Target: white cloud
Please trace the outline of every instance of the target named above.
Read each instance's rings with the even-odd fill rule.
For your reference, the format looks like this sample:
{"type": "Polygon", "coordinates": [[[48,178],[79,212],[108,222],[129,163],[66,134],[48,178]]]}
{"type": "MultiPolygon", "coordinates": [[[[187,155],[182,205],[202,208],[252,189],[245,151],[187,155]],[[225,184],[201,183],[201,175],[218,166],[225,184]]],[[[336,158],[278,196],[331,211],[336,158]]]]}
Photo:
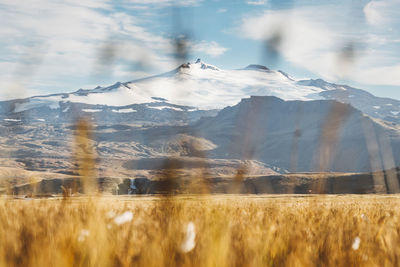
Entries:
{"type": "MultiPolygon", "coordinates": [[[[333,6],[316,6],[312,7],[298,8],[288,10],[266,11],[258,16],[250,15],[244,18],[240,30],[240,34],[245,37],[264,42],[280,36],[277,49],[281,57],[285,60],[300,67],[308,70],[323,78],[333,81],[337,81],[344,78],[356,81],[362,84],[375,84],[400,85],[398,63],[400,58],[396,49],[386,47],[385,45],[399,39],[394,32],[390,35],[383,31],[368,32],[362,23],[343,24],[344,18],[341,9],[333,6]]],[[[386,14],[385,22],[398,18],[386,14]]]]}
{"type": "Polygon", "coordinates": [[[202,40],[204,41],[202,41],[198,43],[190,44],[191,51],[197,53],[197,52],[201,52],[211,56],[214,57],[220,56],[221,55],[225,53],[228,49],[219,45],[218,43],[214,41],[209,42],[202,40]]]}
{"type": "MultiPolygon", "coordinates": [[[[20,97],[36,94],[41,90],[46,92],[71,91],[75,90],[86,84],[98,83],[103,85],[117,81],[131,80],[146,73],[165,71],[176,67],[177,63],[172,54],[174,50],[174,42],[172,38],[151,32],[147,30],[145,24],[137,18],[122,11],[116,11],[109,0],[65,0],[61,1],[43,0],[20,1],[2,0],[0,14],[2,21],[0,47],[1,56],[0,61],[1,70],[0,79],[3,90],[3,96],[8,98],[14,95],[20,97]]],[[[202,41],[192,46],[195,52],[201,51],[213,56],[221,55],[226,49],[214,42],[202,41]]],[[[165,0],[161,3],[165,5],[174,3],[184,5],[195,4],[200,1],[179,1],[165,0]]],[[[132,0],[131,3],[150,4],[158,2],[150,0],[146,1],[136,1],[132,0]]]]}
{"type": "MultiPolygon", "coordinates": [[[[0,74],[0,79],[9,86],[4,89],[9,90],[17,86],[21,94],[31,95],[38,88],[44,88],[42,83],[48,83],[47,91],[51,84],[59,83],[53,89],[57,90],[70,84],[71,88],[64,88],[63,90],[71,91],[78,88],[73,88],[81,83],[86,84],[92,75],[94,69],[99,62],[99,53],[104,45],[111,40],[119,45],[113,47],[117,51],[114,63],[119,64],[118,60],[123,57],[122,51],[126,53],[126,59],[133,62],[145,59],[151,59],[147,62],[154,67],[165,67],[165,60],[162,55],[170,48],[170,40],[151,33],[139,26],[133,18],[123,13],[116,13],[109,10],[110,14],[106,15],[97,7],[109,9],[108,1],[70,0],[55,2],[48,0],[40,1],[27,1],[22,4],[16,0],[3,3],[3,7],[0,11],[0,16],[4,21],[1,32],[3,37],[0,41],[0,50],[8,55],[8,68],[0,74]],[[75,84],[70,80],[76,80],[75,84]]],[[[112,68],[108,68],[108,72],[112,73],[112,68]]],[[[171,66],[174,63],[170,59],[171,66]]]]}
{"type": "Polygon", "coordinates": [[[221,8],[217,10],[217,13],[223,13],[227,12],[227,9],[225,8],[221,8]]]}
{"type": "Polygon", "coordinates": [[[400,64],[395,65],[387,66],[374,67],[364,68],[360,68],[354,75],[354,80],[361,82],[365,84],[376,85],[393,85],[400,86],[400,64]]]}
{"type": "Polygon", "coordinates": [[[276,48],[281,55],[288,61],[318,73],[323,74],[323,76],[333,78],[332,72],[333,64],[333,52],[339,45],[338,41],[339,35],[326,27],[321,21],[313,20],[310,11],[306,9],[293,10],[267,11],[263,14],[257,17],[249,17],[244,19],[242,24],[241,33],[249,38],[262,41],[272,39],[279,34],[280,43],[276,48]]]}
{"type": "Polygon", "coordinates": [[[201,0],[127,0],[126,3],[130,4],[134,4],[137,6],[149,5],[166,6],[195,6],[201,3],[203,1],[201,0]]]}
{"type": "Polygon", "coordinates": [[[379,1],[371,1],[364,6],[363,10],[367,23],[373,26],[384,26],[395,21],[400,22],[399,13],[400,5],[400,1],[396,0],[381,0],[379,1]]]}
{"type": "Polygon", "coordinates": [[[263,5],[267,3],[267,0],[254,0],[252,1],[247,1],[247,4],[252,5],[263,5]]]}
{"type": "Polygon", "coordinates": [[[381,13],[379,11],[379,7],[380,3],[376,1],[372,1],[365,5],[365,6],[363,10],[366,19],[369,24],[374,25],[380,24],[383,19],[383,17],[381,13]]]}

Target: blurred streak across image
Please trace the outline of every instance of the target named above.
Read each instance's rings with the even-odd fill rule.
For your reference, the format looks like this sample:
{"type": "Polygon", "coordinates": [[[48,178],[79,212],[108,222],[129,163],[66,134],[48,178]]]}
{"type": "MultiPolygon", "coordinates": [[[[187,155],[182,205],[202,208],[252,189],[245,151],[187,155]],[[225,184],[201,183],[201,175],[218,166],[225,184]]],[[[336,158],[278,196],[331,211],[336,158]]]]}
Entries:
{"type": "Polygon", "coordinates": [[[139,1],[76,0],[21,2],[0,0],[0,16],[2,20],[0,47],[0,201],[0,266],[399,266],[400,143],[399,42],[400,37],[399,2],[392,0],[366,1],[343,1],[267,0],[234,1],[190,0],[139,1]]]}

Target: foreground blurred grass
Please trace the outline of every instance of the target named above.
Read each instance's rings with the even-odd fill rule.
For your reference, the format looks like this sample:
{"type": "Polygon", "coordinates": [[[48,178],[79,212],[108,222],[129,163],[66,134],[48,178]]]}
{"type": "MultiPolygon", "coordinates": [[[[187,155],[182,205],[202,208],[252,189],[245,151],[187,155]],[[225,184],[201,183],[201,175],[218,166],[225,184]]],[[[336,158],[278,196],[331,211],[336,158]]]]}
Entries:
{"type": "Polygon", "coordinates": [[[399,265],[400,247],[400,196],[335,196],[305,197],[283,196],[264,197],[231,195],[225,196],[140,197],[127,198],[121,197],[94,197],[86,198],[18,200],[5,198],[0,201],[0,266],[278,266],[282,265],[289,266],[386,266],[399,265]]]}

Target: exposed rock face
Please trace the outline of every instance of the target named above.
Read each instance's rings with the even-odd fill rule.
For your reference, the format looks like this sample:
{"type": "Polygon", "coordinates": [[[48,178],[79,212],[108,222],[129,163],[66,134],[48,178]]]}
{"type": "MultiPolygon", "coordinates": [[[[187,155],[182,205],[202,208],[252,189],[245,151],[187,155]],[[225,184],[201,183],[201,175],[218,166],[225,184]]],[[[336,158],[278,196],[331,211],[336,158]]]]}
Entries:
{"type": "Polygon", "coordinates": [[[202,119],[192,126],[193,132],[215,144],[217,148],[208,152],[208,156],[219,158],[253,159],[294,172],[325,171],[352,172],[367,172],[382,169],[389,169],[400,164],[399,153],[394,153],[400,149],[400,137],[399,130],[388,123],[376,122],[348,104],[325,100],[307,101],[284,101],[275,97],[252,97],[243,100],[236,106],[224,108],[216,117],[202,119]],[[380,155],[387,155],[391,158],[386,162],[382,162],[380,155]],[[374,162],[371,167],[371,160],[374,162]]]}

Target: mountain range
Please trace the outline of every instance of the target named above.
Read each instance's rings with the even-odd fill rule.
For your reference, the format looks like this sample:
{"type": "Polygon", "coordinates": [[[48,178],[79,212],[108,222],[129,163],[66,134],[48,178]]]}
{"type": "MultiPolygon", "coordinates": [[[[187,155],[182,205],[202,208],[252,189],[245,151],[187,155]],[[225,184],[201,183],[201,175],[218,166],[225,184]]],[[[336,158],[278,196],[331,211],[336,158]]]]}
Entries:
{"type": "Polygon", "coordinates": [[[103,177],[125,178],[140,177],[153,180],[165,166],[165,162],[179,163],[177,175],[187,176],[197,171],[207,169],[204,175],[211,177],[223,177],[235,175],[240,168],[246,175],[273,175],[291,172],[375,172],[385,169],[392,169],[400,165],[400,101],[394,99],[377,97],[363,90],[327,82],[321,79],[296,79],[282,71],[276,71],[260,65],[252,65],[236,70],[224,70],[198,60],[193,63],[185,63],[170,72],[142,79],[91,89],[80,89],[74,92],[37,96],[0,102],[1,166],[37,172],[44,171],[59,175],[76,176],[76,166],[72,160],[74,124],[78,119],[84,117],[92,124],[90,139],[98,164],[98,176],[103,177]]]}
{"type": "Polygon", "coordinates": [[[275,96],[284,100],[299,100],[303,101],[318,100],[334,100],[344,103],[348,103],[369,116],[389,121],[398,122],[400,118],[400,101],[388,98],[377,97],[363,90],[327,82],[321,79],[297,80],[282,71],[275,71],[260,65],[250,65],[242,69],[234,70],[222,70],[212,65],[204,63],[199,59],[194,63],[185,63],[174,70],[163,74],[138,80],[115,84],[107,87],[97,87],[93,89],[80,89],[71,93],[62,93],[39,96],[0,102],[0,115],[3,120],[25,120],[42,120],[54,122],[72,121],[83,114],[96,118],[96,122],[116,122],[123,116],[122,122],[131,122],[144,121],[164,123],[184,121],[195,121],[202,116],[215,115],[217,110],[237,104],[243,98],[254,96],[275,96]]]}

